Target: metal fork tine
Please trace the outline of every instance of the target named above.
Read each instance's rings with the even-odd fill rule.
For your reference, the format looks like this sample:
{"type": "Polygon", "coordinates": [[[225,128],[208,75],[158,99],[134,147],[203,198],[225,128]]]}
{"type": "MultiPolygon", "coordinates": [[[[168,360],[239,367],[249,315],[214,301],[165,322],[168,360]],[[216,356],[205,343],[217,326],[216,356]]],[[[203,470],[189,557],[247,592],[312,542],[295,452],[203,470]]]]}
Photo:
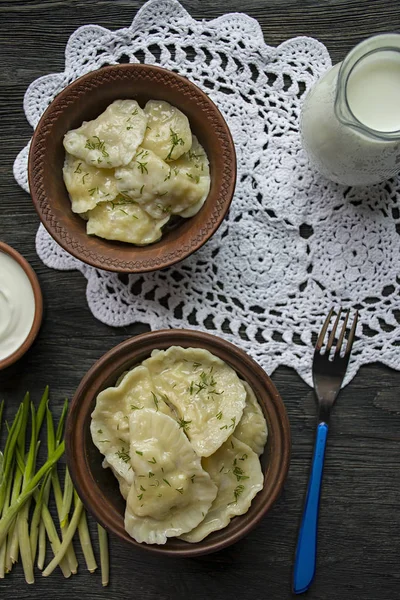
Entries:
{"type": "Polygon", "coordinates": [[[326,348],[326,352],[329,353],[330,350],[334,341],[337,328],[341,314],[342,310],[340,307],[336,318],[334,324],[333,328],[330,334],[326,348]]]}
{"type": "Polygon", "coordinates": [[[345,356],[349,356],[352,349],[352,346],[354,341],[356,328],[358,320],[358,311],[356,311],[352,326],[349,334],[346,348],[345,352],[345,356]]]}
{"type": "Polygon", "coordinates": [[[329,313],[325,321],[321,330],[315,347],[315,351],[319,351],[321,348],[323,344],[325,337],[333,312],[333,308],[332,308],[329,313]]]}
{"type": "Polygon", "coordinates": [[[340,352],[345,335],[346,330],[349,317],[350,313],[350,310],[347,310],[347,312],[344,321],[339,338],[337,344],[335,353],[336,355],[340,354],[340,352]]]}

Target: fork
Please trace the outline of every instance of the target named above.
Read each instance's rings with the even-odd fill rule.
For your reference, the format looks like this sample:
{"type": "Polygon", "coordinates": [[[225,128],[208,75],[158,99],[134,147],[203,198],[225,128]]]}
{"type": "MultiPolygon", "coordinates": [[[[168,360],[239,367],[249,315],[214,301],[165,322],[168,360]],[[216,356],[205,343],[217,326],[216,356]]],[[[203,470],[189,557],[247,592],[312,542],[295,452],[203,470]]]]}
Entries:
{"type": "Polygon", "coordinates": [[[314,353],[312,371],[315,392],[318,400],[318,422],[311,469],[304,508],[298,536],[293,575],[293,592],[299,594],[308,590],[314,578],[316,569],[317,537],[318,515],[325,451],[328,433],[330,413],[341,387],[347,368],[354,340],[358,317],[358,311],[355,314],[344,352],[341,351],[350,314],[350,310],[346,311],[343,324],[335,346],[336,333],[343,309],[339,310],[326,344],[325,350],[321,352],[333,314],[333,309],[331,309],[323,325],[316,344],[314,353]]]}

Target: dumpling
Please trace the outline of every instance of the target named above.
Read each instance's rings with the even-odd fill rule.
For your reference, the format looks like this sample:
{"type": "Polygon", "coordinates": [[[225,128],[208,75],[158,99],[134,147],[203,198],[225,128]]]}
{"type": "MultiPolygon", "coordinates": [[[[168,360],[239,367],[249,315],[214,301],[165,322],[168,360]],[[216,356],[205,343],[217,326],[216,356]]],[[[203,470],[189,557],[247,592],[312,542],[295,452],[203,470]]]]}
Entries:
{"type": "Polygon", "coordinates": [[[260,406],[252,389],[247,382],[243,381],[243,384],[246,390],[246,403],[241,420],[235,430],[235,437],[252,448],[252,449],[257,455],[261,455],[264,449],[267,439],[268,432],[267,428],[267,424],[260,406]]]}
{"type": "Polygon", "coordinates": [[[239,422],[245,405],[246,391],[235,371],[220,359],[204,349],[192,348],[171,347],[167,350],[154,353],[142,363],[148,369],[157,393],[167,395],[169,403],[175,407],[179,418],[194,449],[199,456],[210,456],[227,440],[239,422]]]}
{"type": "Polygon", "coordinates": [[[213,531],[220,530],[228,525],[232,517],[245,514],[249,508],[254,497],[263,488],[263,476],[259,460],[257,456],[250,447],[231,436],[215,454],[202,460],[203,468],[210,474],[212,481],[218,486],[218,493],[209,511],[202,522],[191,531],[179,537],[191,543],[199,542],[213,531]]]}
{"type": "Polygon", "coordinates": [[[118,196],[115,202],[107,202],[98,204],[95,208],[88,212],[87,233],[111,240],[117,240],[138,245],[145,245],[153,243],[159,240],[162,234],[162,228],[169,220],[169,215],[159,220],[153,218],[147,213],[137,204],[122,197],[118,196]]]}
{"type": "Polygon", "coordinates": [[[168,537],[177,536],[194,528],[202,521],[216,496],[217,490],[209,475],[203,470],[200,460],[182,430],[174,419],[152,409],[144,409],[131,414],[129,424],[131,435],[130,453],[131,463],[135,476],[128,495],[125,516],[125,530],[138,542],[145,542],[151,544],[165,544],[168,537]]]}
{"type": "Polygon", "coordinates": [[[116,169],[115,174],[119,191],[128,196],[141,205],[144,210],[154,218],[159,219],[171,214],[176,214],[186,217],[191,216],[199,210],[208,195],[210,184],[208,161],[203,150],[194,136],[194,152],[190,151],[175,162],[168,164],[152,151],[140,147],[132,162],[128,166],[116,169]]]}
{"type": "Polygon", "coordinates": [[[174,414],[162,398],[156,395],[148,370],[141,365],[128,372],[118,386],[105,389],[97,397],[96,404],[92,417],[90,429],[94,444],[105,457],[108,465],[112,467],[119,479],[121,477],[131,485],[133,476],[129,453],[130,438],[129,425],[129,415],[135,411],[139,411],[145,407],[151,407],[158,411],[170,415],[174,414]]]}
{"type": "Polygon", "coordinates": [[[101,169],[95,166],[88,165],[82,160],[67,153],[63,169],[63,174],[64,180],[71,202],[73,212],[82,214],[94,208],[98,202],[112,200],[117,196],[118,192],[113,170],[111,169],[101,169]]]}
{"type": "Polygon", "coordinates": [[[148,118],[135,100],[116,100],[97,118],[89,122],[85,122],[77,129],[68,131],[64,137],[64,146],[67,152],[91,165],[103,168],[110,168],[128,164],[132,159],[144,137],[148,118]]]}
{"type": "Polygon", "coordinates": [[[148,121],[145,135],[142,145],[146,149],[151,150],[161,158],[166,161],[171,161],[175,160],[190,149],[192,145],[192,136],[189,122],[186,116],[177,108],[164,101],[156,100],[149,100],[145,106],[144,111],[148,117],[148,121]]]}

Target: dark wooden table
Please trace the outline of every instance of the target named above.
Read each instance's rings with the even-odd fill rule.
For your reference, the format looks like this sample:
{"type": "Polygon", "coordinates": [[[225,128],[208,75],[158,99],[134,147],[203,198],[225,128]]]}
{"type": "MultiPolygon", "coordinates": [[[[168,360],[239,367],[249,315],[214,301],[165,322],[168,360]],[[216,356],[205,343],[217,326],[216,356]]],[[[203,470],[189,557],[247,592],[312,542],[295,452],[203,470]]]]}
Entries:
{"type": "MultiPolygon", "coordinates": [[[[39,221],[28,195],[17,186],[12,175],[13,159],[32,134],[22,108],[24,92],[31,81],[42,75],[63,70],[65,45],[70,34],[80,25],[94,23],[113,29],[127,26],[142,3],[134,0],[0,0],[0,239],[12,245],[30,261],[39,276],[45,300],[45,317],[39,337],[27,355],[15,365],[0,373],[0,395],[7,403],[6,414],[11,415],[27,389],[38,400],[45,385],[50,384],[53,405],[58,411],[65,396],[71,397],[84,373],[105,351],[130,336],[146,330],[144,325],[139,324],[113,330],[94,319],[85,302],[85,278],[77,272],[58,272],[45,267],[35,254],[34,239],[39,221]]],[[[370,365],[363,368],[341,395],[333,415],[327,454],[320,519],[317,577],[308,595],[311,600],[390,600],[400,597],[399,541],[400,537],[400,374],[379,365],[370,365]]],[[[89,575],[81,563],[80,572],[70,580],[64,580],[58,571],[47,580],[38,575],[34,586],[26,586],[20,564],[0,585],[0,597],[53,599],[72,598],[133,598],[137,600],[202,599],[283,600],[291,597],[290,584],[294,549],[312,451],[315,419],[315,404],[312,390],[291,369],[279,368],[272,376],[284,399],[292,425],[293,449],[291,468],[283,495],[272,510],[249,536],[225,551],[199,559],[163,559],[121,546],[117,540],[111,540],[111,584],[102,590],[99,574],[89,575]]],[[[295,35],[311,35],[326,44],[334,62],[340,61],[353,45],[369,35],[398,29],[400,24],[400,3],[388,0],[254,0],[225,2],[221,0],[192,0],[182,2],[195,18],[213,18],[227,11],[243,11],[260,21],[267,43],[275,45],[295,35]]]]}

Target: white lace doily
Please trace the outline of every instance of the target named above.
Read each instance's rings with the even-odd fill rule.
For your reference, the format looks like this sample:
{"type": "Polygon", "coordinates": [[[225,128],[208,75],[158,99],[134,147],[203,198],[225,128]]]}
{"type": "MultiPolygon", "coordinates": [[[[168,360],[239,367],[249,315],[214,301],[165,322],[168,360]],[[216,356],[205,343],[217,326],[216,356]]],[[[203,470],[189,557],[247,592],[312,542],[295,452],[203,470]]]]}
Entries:
{"type": "MultiPolygon", "coordinates": [[[[29,86],[23,103],[27,118],[33,128],[55,95],[78,76],[104,65],[125,61],[158,64],[187,76],[206,91],[224,114],[235,140],[238,162],[238,184],[230,212],[217,233],[200,251],[172,268],[150,274],[123,276],[97,270],[71,257],[40,227],[37,236],[37,252],[46,265],[55,269],[79,269],[87,279],[87,301],[94,315],[108,325],[121,326],[136,322],[148,323],[152,329],[169,327],[205,329],[240,345],[270,373],[279,365],[291,366],[310,384],[313,342],[331,305],[360,309],[361,321],[346,382],[352,378],[361,364],[378,361],[400,370],[399,352],[400,224],[400,186],[398,180],[365,189],[347,188],[328,182],[312,170],[301,147],[297,127],[304,93],[331,64],[327,49],[315,39],[303,37],[292,39],[275,48],[266,45],[258,22],[243,14],[229,14],[211,21],[195,21],[176,0],[151,0],[138,12],[131,26],[114,32],[95,25],[82,26],[71,37],[66,48],[65,72],[43,76],[29,86]]],[[[27,191],[27,146],[15,160],[14,173],[19,184],[27,191]]]]}

